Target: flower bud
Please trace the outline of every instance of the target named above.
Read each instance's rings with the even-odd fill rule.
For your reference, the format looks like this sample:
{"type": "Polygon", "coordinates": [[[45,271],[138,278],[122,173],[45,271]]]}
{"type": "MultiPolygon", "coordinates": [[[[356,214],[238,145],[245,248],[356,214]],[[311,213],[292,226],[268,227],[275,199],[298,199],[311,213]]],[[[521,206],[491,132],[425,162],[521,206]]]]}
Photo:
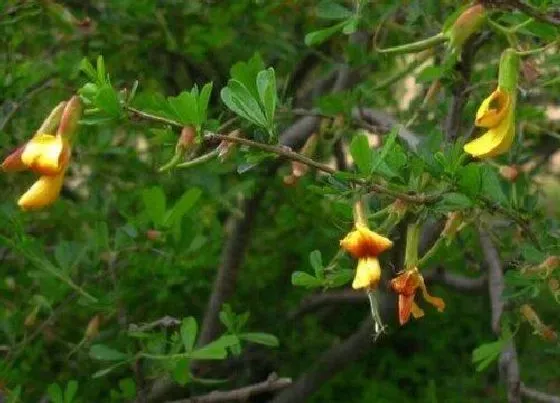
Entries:
{"type": "Polygon", "coordinates": [[[82,114],[82,107],[80,98],[77,96],[73,96],[67,103],[65,106],[60,119],[60,123],[58,127],[57,135],[70,140],[75,133],[80,119],[82,114]]]}
{"type": "Polygon", "coordinates": [[[519,170],[517,166],[513,165],[509,166],[502,166],[499,168],[499,172],[501,176],[510,182],[515,182],[519,174],[519,170]]]}
{"type": "Polygon", "coordinates": [[[196,133],[195,129],[191,126],[183,127],[178,141],[176,145],[176,153],[184,153],[190,149],[194,145],[196,138],[196,133]]]}
{"type": "Polygon", "coordinates": [[[150,240],[151,241],[156,241],[162,238],[162,233],[159,231],[152,229],[150,229],[146,231],[146,238],[150,240]]]}
{"type": "Polygon", "coordinates": [[[98,314],[97,314],[90,320],[88,324],[85,332],[84,337],[87,340],[91,340],[96,337],[99,333],[99,329],[101,318],[102,317],[98,314]]]}
{"type": "Polygon", "coordinates": [[[31,327],[35,324],[39,308],[37,306],[35,307],[34,307],[32,311],[25,317],[24,324],[25,327],[31,327]]]}
{"type": "Polygon", "coordinates": [[[8,172],[16,172],[21,171],[26,169],[27,167],[22,161],[21,157],[24,151],[24,147],[18,147],[18,148],[11,153],[11,154],[6,157],[2,164],[3,171],[8,172]]]}
{"type": "Polygon", "coordinates": [[[477,4],[466,9],[455,21],[451,27],[448,34],[450,39],[450,46],[453,52],[460,52],[463,45],[471,36],[479,31],[486,17],[486,11],[483,5],[477,4]]]}
{"type": "MultiPolygon", "coordinates": [[[[226,140],[222,140],[222,142],[218,145],[217,149],[218,153],[218,157],[222,163],[223,162],[231,155],[235,145],[235,143],[226,140]]],[[[233,137],[239,137],[241,133],[240,133],[239,129],[237,129],[228,134],[228,136],[233,137]]]]}

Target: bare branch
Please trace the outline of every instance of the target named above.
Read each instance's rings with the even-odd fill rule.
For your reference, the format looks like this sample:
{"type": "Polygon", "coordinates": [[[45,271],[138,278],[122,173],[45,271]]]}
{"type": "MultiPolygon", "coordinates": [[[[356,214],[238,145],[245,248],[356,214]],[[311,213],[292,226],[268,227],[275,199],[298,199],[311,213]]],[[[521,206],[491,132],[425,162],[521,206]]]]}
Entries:
{"type": "Polygon", "coordinates": [[[442,268],[439,268],[435,270],[424,274],[424,278],[429,282],[433,281],[437,283],[443,284],[457,291],[470,292],[479,291],[484,287],[487,282],[487,275],[482,275],[475,278],[468,277],[448,272],[442,268]]]}
{"type": "Polygon", "coordinates": [[[227,391],[221,391],[217,390],[205,395],[185,399],[170,401],[167,403],[212,403],[238,401],[247,401],[249,397],[266,392],[270,392],[285,388],[293,383],[292,382],[291,378],[279,378],[276,373],[272,373],[265,381],[244,387],[227,391]]]}
{"type": "Polygon", "coordinates": [[[329,349],[321,355],[312,368],[299,377],[291,386],[287,388],[273,399],[270,403],[294,403],[305,402],[319,387],[349,364],[365,354],[373,344],[373,323],[371,317],[368,316],[362,323],[358,330],[341,343],[334,346],[329,349]]]}
{"type": "Polygon", "coordinates": [[[521,394],[524,396],[539,402],[546,403],[560,403],[560,397],[552,395],[530,388],[526,386],[522,382],[521,387],[521,394]]]}
{"type": "MultiPolygon", "coordinates": [[[[492,329],[496,335],[500,335],[501,331],[500,326],[500,322],[504,307],[502,296],[505,287],[504,281],[502,264],[497,250],[493,244],[488,233],[480,227],[479,232],[480,240],[483,251],[484,257],[488,267],[489,282],[488,280],[491,308],[492,322],[492,329]]],[[[507,389],[508,403],[521,403],[520,382],[519,367],[516,350],[513,338],[511,338],[502,351],[499,362],[501,378],[505,381],[507,389]]]]}

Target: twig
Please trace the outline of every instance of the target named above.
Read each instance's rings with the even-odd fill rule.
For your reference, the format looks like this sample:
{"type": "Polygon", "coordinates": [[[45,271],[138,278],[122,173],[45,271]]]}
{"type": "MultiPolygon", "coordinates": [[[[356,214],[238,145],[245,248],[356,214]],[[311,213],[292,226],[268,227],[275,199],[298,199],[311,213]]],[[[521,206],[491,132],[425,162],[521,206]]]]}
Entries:
{"type": "Polygon", "coordinates": [[[536,401],[544,403],[560,403],[560,397],[548,394],[528,387],[522,383],[521,386],[521,394],[526,397],[530,398],[536,401]]]}
{"type": "Polygon", "coordinates": [[[304,164],[315,168],[330,174],[335,174],[337,170],[328,165],[320,163],[293,151],[289,148],[284,146],[278,146],[265,144],[241,137],[230,137],[230,136],[213,133],[208,133],[205,137],[209,139],[216,139],[245,145],[275,154],[287,158],[291,160],[298,161],[304,164]]]}
{"type": "Polygon", "coordinates": [[[279,378],[276,373],[271,373],[266,380],[255,384],[240,388],[227,391],[213,391],[206,395],[185,399],[170,401],[167,403],[212,403],[238,401],[247,401],[252,396],[266,392],[273,392],[287,387],[292,384],[292,378],[279,378]]]}
{"type": "MultiPolygon", "coordinates": [[[[314,168],[332,175],[338,173],[337,169],[325,164],[316,161],[291,150],[290,148],[283,146],[270,145],[254,141],[246,138],[238,137],[234,137],[213,133],[208,133],[205,137],[209,139],[218,139],[245,145],[275,154],[282,157],[292,160],[297,161],[314,168]]],[[[374,184],[368,185],[368,183],[362,179],[358,178],[354,179],[351,178],[350,181],[367,186],[371,192],[385,194],[409,202],[423,204],[433,203],[441,199],[442,193],[431,194],[415,193],[405,193],[390,189],[380,184],[374,184]]]]}
{"type": "Polygon", "coordinates": [[[48,77],[36,84],[30,87],[26,92],[21,98],[20,100],[12,103],[12,109],[6,114],[4,118],[0,123],[0,131],[4,130],[4,129],[7,124],[19,109],[22,106],[28,101],[44,90],[50,87],[54,80],[52,77],[48,77]]]}
{"type": "MultiPolygon", "coordinates": [[[[504,303],[502,295],[505,287],[502,265],[498,252],[493,244],[489,234],[483,229],[479,227],[479,237],[485,260],[487,264],[489,278],[488,282],[491,307],[491,322],[494,333],[499,336],[501,332],[500,322],[504,307],[504,303]]],[[[499,361],[500,372],[506,384],[509,403],[521,403],[520,382],[519,367],[516,350],[513,338],[510,338],[503,349],[499,361]]]]}
{"type": "Polygon", "coordinates": [[[149,331],[157,327],[161,326],[167,328],[177,326],[181,323],[181,321],[173,317],[167,315],[157,320],[140,326],[133,324],[129,324],[128,329],[129,332],[142,332],[149,331]]]}
{"type": "Polygon", "coordinates": [[[146,112],[140,110],[130,106],[125,106],[125,109],[135,116],[148,120],[165,124],[172,126],[179,127],[184,127],[181,123],[177,121],[159,116],[146,112]]]}
{"type": "Polygon", "coordinates": [[[507,8],[515,8],[532,17],[542,22],[556,26],[560,26],[560,19],[555,18],[542,13],[537,9],[521,1],[517,0],[508,0],[510,1],[500,4],[507,8]]]}
{"type": "Polygon", "coordinates": [[[308,397],[310,396],[329,379],[334,376],[346,366],[366,353],[373,344],[373,321],[369,315],[362,323],[358,330],[342,342],[332,347],[320,356],[312,368],[299,377],[291,386],[285,389],[272,400],[271,403],[296,403],[308,401],[308,397]]]}

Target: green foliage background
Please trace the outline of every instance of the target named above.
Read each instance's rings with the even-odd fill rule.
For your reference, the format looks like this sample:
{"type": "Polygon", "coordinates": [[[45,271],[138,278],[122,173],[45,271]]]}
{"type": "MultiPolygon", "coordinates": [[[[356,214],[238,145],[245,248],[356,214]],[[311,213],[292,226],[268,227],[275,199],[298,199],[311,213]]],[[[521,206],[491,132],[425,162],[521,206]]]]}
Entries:
{"type": "MultiPolygon", "coordinates": [[[[271,371],[296,378],[324,351],[353,332],[369,310],[367,303],[337,305],[293,319],[292,314],[311,291],[291,285],[292,271],[310,272],[309,252],[320,249],[326,262],[337,253],[339,241],[352,226],[349,198],[330,198],[310,186],[318,183],[310,174],[292,188],[282,183],[288,165],[271,177],[259,165],[239,175],[237,167],[248,162],[240,154],[224,163],[214,160],[190,169],[159,173],[157,169],[173,156],[177,132],[170,128],[124,117],[102,125],[81,125],[69,178],[60,200],[45,212],[21,213],[14,201],[32,182],[32,174],[1,175],[0,217],[0,355],[0,388],[14,393],[20,386],[22,402],[38,401],[54,382],[65,388],[71,380],[78,381],[77,402],[131,401],[139,385],[131,365],[122,365],[105,376],[92,379],[94,373],[108,366],[89,355],[90,344],[102,344],[133,355],[148,343],[161,344],[166,331],[153,331],[145,341],[127,336],[126,325],[150,323],[165,316],[202,319],[228,231],[225,225],[228,216],[239,214],[238,200],[251,197],[263,181],[267,186],[231,304],[234,313],[251,312],[245,330],[274,334],[281,343],[275,348],[243,343],[250,352],[247,365],[222,387],[233,387],[264,379],[271,371]],[[167,227],[158,221],[157,205],[162,193],[168,210],[187,193],[186,211],[167,227]],[[96,315],[102,315],[99,336],[80,345],[89,321],[96,315]],[[145,234],[155,228],[163,235],[154,241],[145,234]],[[35,312],[34,324],[23,325],[35,312]]],[[[75,93],[88,80],[79,67],[84,57],[93,62],[102,54],[114,89],[131,89],[135,80],[139,82],[134,106],[147,109],[161,99],[213,81],[209,110],[210,127],[231,117],[220,99],[219,90],[227,85],[231,66],[259,53],[265,65],[275,67],[280,109],[315,106],[342,113],[356,101],[390,112],[405,123],[422,104],[423,92],[441,71],[428,68],[413,72],[422,89],[404,109],[398,107],[403,88],[398,84],[372,92],[372,88],[406,63],[403,58],[384,55],[348,43],[348,35],[337,33],[320,45],[306,46],[304,35],[334,24],[321,16],[314,1],[164,1],[148,0],[40,2],[10,0],[0,6],[0,148],[6,153],[29,138],[54,105],[75,93]],[[364,71],[361,88],[332,98],[300,99],[302,93],[344,60],[364,71]],[[88,16],[90,23],[75,24],[88,16]]],[[[493,340],[487,291],[465,294],[434,284],[430,290],[447,301],[444,315],[429,311],[426,317],[400,328],[391,320],[389,335],[362,347],[368,352],[324,385],[309,401],[382,402],[440,402],[505,401],[495,364],[480,373],[472,362],[472,350],[493,340]]],[[[458,1],[364,2],[360,25],[371,37],[378,21],[396,15],[389,25],[384,47],[436,34],[458,1]]],[[[549,176],[544,165],[538,169],[547,184],[536,205],[530,200],[523,208],[529,213],[539,210],[535,226],[546,252],[536,251],[529,241],[519,245],[514,230],[499,234],[500,252],[512,270],[517,260],[537,262],[558,251],[558,176],[549,176]]],[[[528,324],[520,324],[516,338],[524,382],[559,393],[558,348],[532,335],[528,324]]],[[[530,147],[520,149],[502,163],[525,163],[542,149],[557,149],[558,135],[558,122],[547,122],[542,105],[559,99],[560,87],[552,84],[544,93],[541,105],[520,102],[518,118],[545,129],[525,129],[524,138],[530,147]]],[[[461,241],[439,252],[432,262],[473,278],[484,270],[475,230],[471,227],[462,232],[461,241]]],[[[495,36],[478,57],[472,81],[481,87],[473,92],[462,115],[464,128],[468,128],[480,102],[492,88],[499,51],[508,44],[495,36]]],[[[447,90],[412,128],[426,138],[441,130],[452,97],[447,90]]],[[[552,328],[559,325],[557,304],[543,285],[531,303],[552,328]]],[[[557,38],[559,31],[541,22],[528,27],[527,42],[535,48],[557,38]]],[[[552,52],[539,64],[547,79],[556,76],[560,57],[552,52]]],[[[186,386],[194,396],[216,386],[190,382],[186,386]]],[[[277,114],[277,133],[292,122],[290,114],[277,114]]],[[[518,185],[519,195],[531,194],[528,175],[518,185]]],[[[146,365],[148,380],[164,370],[158,366],[146,365]]],[[[504,197],[511,198],[512,185],[500,178],[504,197]]],[[[342,258],[340,269],[353,269],[352,259],[342,258]]],[[[504,23],[524,20],[517,14],[501,18],[504,23]]],[[[231,377],[219,371],[209,378],[231,377]]],[[[348,140],[356,131],[348,129],[348,140]]],[[[443,215],[432,211],[432,219],[443,215]]]]}

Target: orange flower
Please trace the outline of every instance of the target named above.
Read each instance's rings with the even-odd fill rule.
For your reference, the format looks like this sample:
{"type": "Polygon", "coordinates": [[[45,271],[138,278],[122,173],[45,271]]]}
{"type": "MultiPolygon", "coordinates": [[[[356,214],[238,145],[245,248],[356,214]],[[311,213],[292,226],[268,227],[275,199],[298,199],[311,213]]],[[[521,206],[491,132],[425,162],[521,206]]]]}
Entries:
{"type": "Polygon", "coordinates": [[[354,257],[358,259],[358,263],[355,277],[352,284],[353,289],[373,289],[377,287],[381,276],[381,269],[377,256],[392,246],[392,242],[386,238],[369,229],[365,224],[358,222],[356,225],[356,229],[347,234],[345,238],[340,241],[340,246],[354,257]]]}
{"type": "Polygon", "coordinates": [[[420,288],[424,299],[435,307],[441,312],[445,309],[445,302],[440,298],[431,296],[427,291],[423,277],[416,267],[402,272],[395,278],[391,282],[391,286],[398,295],[398,309],[399,321],[401,325],[405,324],[409,319],[411,313],[414,318],[419,318],[423,316],[424,312],[414,301],[417,289],[420,288]]]}
{"type": "Polygon", "coordinates": [[[81,114],[81,104],[79,98],[75,96],[70,101],[61,103],[52,111],[36,134],[23,146],[18,148],[3,161],[2,166],[4,171],[13,172],[27,169],[39,174],[40,178],[19,198],[18,205],[25,210],[41,208],[51,204],[57,199],[63,184],[64,175],[68,166],[71,154],[71,147],[70,142],[81,114]],[[59,127],[55,135],[49,134],[55,131],[59,127]]]}

